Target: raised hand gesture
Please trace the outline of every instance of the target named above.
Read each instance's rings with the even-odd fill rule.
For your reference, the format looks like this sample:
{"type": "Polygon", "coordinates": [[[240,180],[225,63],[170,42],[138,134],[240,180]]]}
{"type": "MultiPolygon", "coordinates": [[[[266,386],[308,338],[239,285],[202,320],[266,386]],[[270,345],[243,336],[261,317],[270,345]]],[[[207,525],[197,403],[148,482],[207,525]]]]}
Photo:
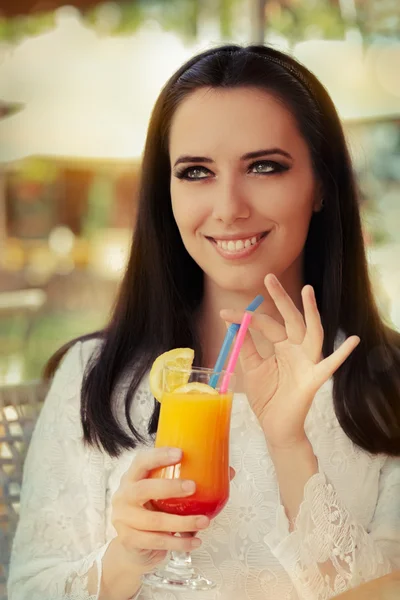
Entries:
{"type": "MultiPolygon", "coordinates": [[[[241,361],[245,389],[252,409],[262,425],[269,445],[275,448],[287,448],[305,439],[304,423],[316,392],[333,374],[353,351],[360,341],[359,336],[351,336],[330,356],[323,358],[322,353],[324,334],[313,288],[307,284],[302,290],[304,317],[274,275],[268,274],[265,279],[266,288],[283,318],[284,325],[266,315],[254,314],[249,328],[256,330],[272,343],[273,352],[265,358],[260,355],[250,333],[247,333],[241,352],[241,361]]],[[[240,322],[243,314],[240,310],[221,310],[221,317],[228,322],[240,322]]]]}

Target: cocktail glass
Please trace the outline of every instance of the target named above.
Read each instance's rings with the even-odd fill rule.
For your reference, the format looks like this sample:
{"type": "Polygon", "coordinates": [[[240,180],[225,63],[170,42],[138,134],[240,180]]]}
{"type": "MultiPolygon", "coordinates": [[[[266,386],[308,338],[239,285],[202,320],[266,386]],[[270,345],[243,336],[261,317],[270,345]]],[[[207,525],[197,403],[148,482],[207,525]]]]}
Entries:
{"type": "MultiPolygon", "coordinates": [[[[160,447],[166,446],[180,448],[183,452],[182,461],[178,464],[161,468],[152,472],[151,477],[171,479],[190,479],[196,481],[196,491],[190,497],[155,500],[151,501],[156,510],[179,515],[205,515],[212,519],[221,511],[228,501],[230,480],[229,467],[229,444],[230,422],[233,395],[234,375],[231,375],[228,391],[221,395],[217,387],[215,394],[205,392],[201,385],[208,385],[214,372],[212,369],[194,368],[187,370],[165,366],[163,373],[163,391],[160,414],[155,446],[160,447]],[[192,384],[190,393],[169,391],[170,381],[184,380],[192,384]]],[[[164,589],[207,590],[215,587],[215,583],[202,575],[193,567],[190,553],[171,552],[171,556],[167,565],[143,576],[143,583],[164,589]]],[[[223,380],[224,372],[221,372],[219,381],[223,380]]]]}

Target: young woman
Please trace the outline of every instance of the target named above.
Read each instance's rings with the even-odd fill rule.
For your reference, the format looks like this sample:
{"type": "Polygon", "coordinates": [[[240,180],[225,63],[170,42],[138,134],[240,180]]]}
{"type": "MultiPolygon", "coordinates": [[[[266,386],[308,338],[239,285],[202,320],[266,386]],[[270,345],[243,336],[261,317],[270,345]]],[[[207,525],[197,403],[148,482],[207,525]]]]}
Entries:
{"type": "Polygon", "coordinates": [[[175,600],[176,594],[140,586],[141,576],[163,560],[169,550],[192,550],[193,563],[218,584],[217,590],[203,593],[204,600],[322,600],[400,567],[400,335],[386,327],[376,309],[367,270],[354,177],[340,122],[329,96],[313,75],[290,57],[268,47],[223,46],[197,55],[172,76],[159,97],[151,119],[143,161],[139,210],[130,259],[111,321],[104,330],[63,347],[50,362],[47,373],[55,376],[33,437],[26,462],[18,530],[14,542],[9,583],[9,600],[139,599],[175,600]],[[226,322],[240,320],[244,306],[259,292],[266,297],[244,346],[232,416],[231,461],[236,473],[227,507],[211,523],[204,516],[184,517],[151,511],[150,499],[191,494],[195,483],[148,480],[150,469],[180,461],[180,452],[152,448],[159,410],[149,392],[147,374],[156,356],[174,347],[194,347],[197,365],[213,366],[225,333],[226,322]],[[174,536],[169,532],[198,531],[194,538],[174,536]]]}

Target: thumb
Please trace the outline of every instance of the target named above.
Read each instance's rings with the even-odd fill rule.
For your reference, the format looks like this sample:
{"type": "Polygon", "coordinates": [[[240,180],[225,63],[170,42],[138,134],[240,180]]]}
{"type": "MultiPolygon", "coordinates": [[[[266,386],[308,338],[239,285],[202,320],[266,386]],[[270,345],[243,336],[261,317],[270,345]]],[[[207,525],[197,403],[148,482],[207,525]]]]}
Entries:
{"type": "Polygon", "coordinates": [[[262,358],[258,352],[250,332],[247,331],[240,351],[239,358],[241,364],[244,372],[253,370],[257,368],[262,362],[262,358]]]}

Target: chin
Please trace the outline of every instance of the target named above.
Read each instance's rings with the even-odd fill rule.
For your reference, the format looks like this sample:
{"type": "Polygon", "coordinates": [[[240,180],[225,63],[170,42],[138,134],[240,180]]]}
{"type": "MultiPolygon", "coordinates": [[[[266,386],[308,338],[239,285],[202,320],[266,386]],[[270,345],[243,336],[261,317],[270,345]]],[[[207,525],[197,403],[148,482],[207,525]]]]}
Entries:
{"type": "Polygon", "coordinates": [[[235,276],[223,277],[212,277],[210,274],[209,278],[216,286],[225,291],[239,293],[251,293],[258,294],[264,287],[264,281],[265,273],[259,276],[250,276],[242,273],[235,276]]]}

